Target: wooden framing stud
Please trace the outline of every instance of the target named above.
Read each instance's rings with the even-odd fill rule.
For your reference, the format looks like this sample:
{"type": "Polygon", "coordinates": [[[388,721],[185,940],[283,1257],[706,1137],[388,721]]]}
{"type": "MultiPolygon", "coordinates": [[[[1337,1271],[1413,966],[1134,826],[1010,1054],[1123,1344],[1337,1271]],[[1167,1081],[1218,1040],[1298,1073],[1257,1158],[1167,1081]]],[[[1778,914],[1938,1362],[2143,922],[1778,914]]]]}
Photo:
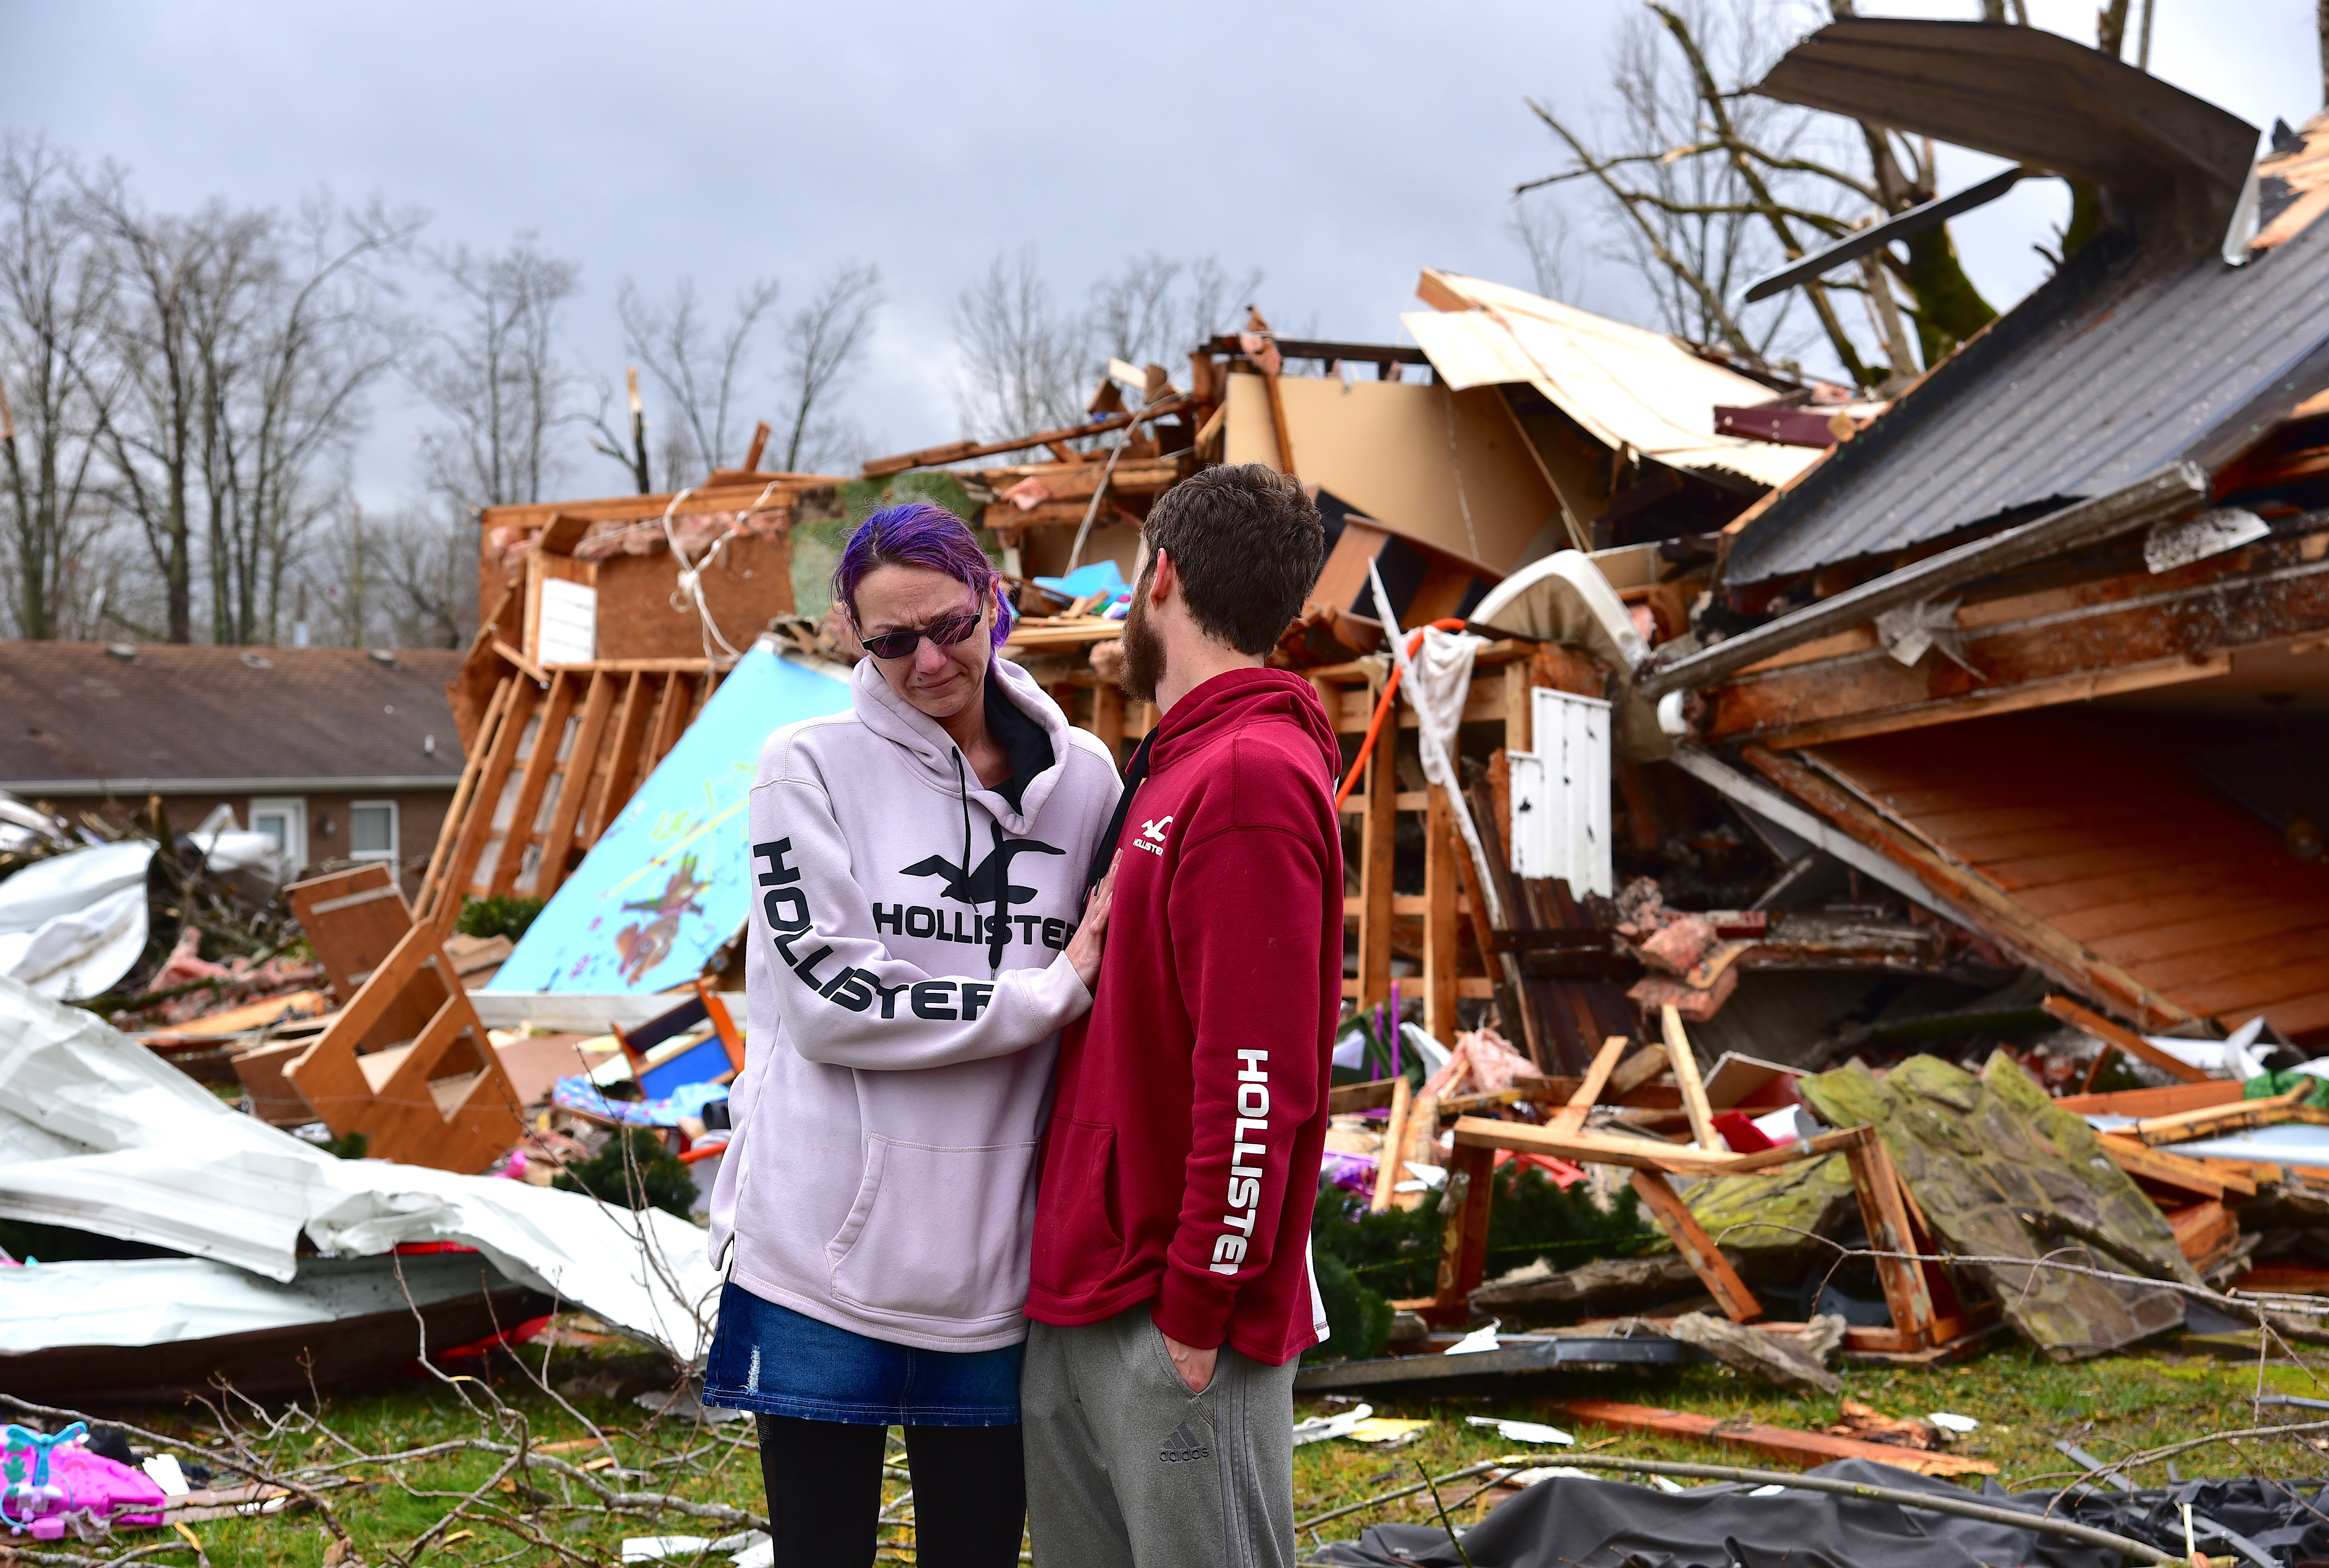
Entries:
{"type": "Polygon", "coordinates": [[[1708,1289],[1732,1322],[1749,1323],[1762,1317],[1764,1308],[1662,1173],[1637,1167],[1631,1172],[1631,1183],[1635,1192],[1674,1242],[1678,1252],[1708,1289]]]}
{"type": "Polygon", "coordinates": [[[1915,1345],[1928,1344],[1938,1318],[1922,1267],[1910,1259],[1919,1251],[1897,1171],[1880,1138],[1871,1129],[1859,1129],[1862,1136],[1844,1148],[1871,1246],[1878,1254],[1876,1269],[1896,1330],[1915,1345]]]}
{"type": "Polygon", "coordinates": [[[1432,1304],[1423,1314],[1429,1321],[1440,1325],[1466,1323],[1470,1315],[1469,1297],[1485,1278],[1489,1220],[1493,1199],[1495,1151],[1485,1148],[1458,1147],[1451,1156],[1447,1185],[1439,1204],[1443,1218],[1438,1265],[1432,1304]]]}

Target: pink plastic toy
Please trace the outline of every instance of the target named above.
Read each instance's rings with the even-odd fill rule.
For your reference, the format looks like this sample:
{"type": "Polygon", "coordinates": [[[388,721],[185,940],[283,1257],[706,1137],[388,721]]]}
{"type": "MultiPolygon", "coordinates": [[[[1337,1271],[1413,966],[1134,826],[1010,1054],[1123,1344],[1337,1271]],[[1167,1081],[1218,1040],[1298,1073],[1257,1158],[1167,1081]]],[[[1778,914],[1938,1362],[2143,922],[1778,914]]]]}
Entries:
{"type": "Polygon", "coordinates": [[[12,1533],[46,1541],[57,1541],[83,1523],[99,1532],[112,1525],[159,1526],[167,1496],[143,1472],[90,1451],[80,1441],[86,1435],[86,1425],[76,1422],[57,1434],[42,1434],[12,1423],[0,1431],[0,1522],[12,1533]]]}

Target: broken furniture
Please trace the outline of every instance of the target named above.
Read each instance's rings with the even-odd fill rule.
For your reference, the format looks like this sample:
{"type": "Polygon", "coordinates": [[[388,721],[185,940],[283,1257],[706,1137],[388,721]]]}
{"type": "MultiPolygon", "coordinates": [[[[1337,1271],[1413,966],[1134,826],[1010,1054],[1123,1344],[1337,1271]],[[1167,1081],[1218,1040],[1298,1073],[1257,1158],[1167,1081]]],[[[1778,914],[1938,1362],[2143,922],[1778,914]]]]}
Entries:
{"type": "Polygon", "coordinates": [[[1936,1251],[1923,1217],[1905,1191],[1887,1147],[1869,1127],[1855,1126],[1751,1155],[1731,1155],[1711,1133],[1702,1101],[1691,1112],[1695,1132],[1711,1147],[1684,1147],[1586,1129],[1584,1123],[1632,1043],[1616,1036],[1605,1044],[1569,1103],[1544,1127],[1466,1116],[1457,1121],[1446,1192],[1438,1287],[1429,1302],[1415,1304],[1429,1322],[1468,1322],[1472,1293],[1484,1280],[1495,1150],[1549,1154],[1571,1161],[1625,1166],[1644,1204],[1731,1321],[1749,1324],[1764,1317],[1764,1308],[1667,1178],[1743,1175],[1830,1153],[1844,1155],[1891,1320],[1888,1329],[1848,1329],[1846,1348],[1866,1356],[1920,1363],[1953,1355],[1985,1334],[1984,1308],[1964,1305],[1948,1273],[1938,1264],[1911,1261],[1936,1251]]]}
{"type": "Polygon", "coordinates": [[[613,1032],[632,1068],[634,1078],[647,1099],[663,1099],[685,1084],[729,1082],[745,1065],[744,1040],[721,997],[706,980],[697,979],[686,999],[660,1016],[627,1031],[618,1025],[613,1032]],[[675,1052],[665,1049],[707,1025],[710,1032],[675,1052]]]}
{"type": "Polygon", "coordinates": [[[282,1067],[282,1075],[335,1135],[363,1134],[373,1157],[461,1171],[481,1171],[517,1144],[523,1135],[521,1107],[434,925],[414,921],[400,890],[374,866],[298,884],[293,903],[345,1004],[317,1040],[282,1067]]]}

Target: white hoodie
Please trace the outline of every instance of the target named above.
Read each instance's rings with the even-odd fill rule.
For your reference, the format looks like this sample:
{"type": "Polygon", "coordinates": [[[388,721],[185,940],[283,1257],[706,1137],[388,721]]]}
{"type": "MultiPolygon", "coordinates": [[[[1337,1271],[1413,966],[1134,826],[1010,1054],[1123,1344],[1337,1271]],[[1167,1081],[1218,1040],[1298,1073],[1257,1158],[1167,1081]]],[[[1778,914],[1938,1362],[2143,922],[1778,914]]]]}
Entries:
{"type": "Polygon", "coordinates": [[[1024,786],[1020,809],[983,787],[939,724],[894,696],[869,658],[853,675],[853,710],[783,727],[765,745],[750,805],[750,847],[760,900],[748,949],[747,1062],[731,1097],[735,1130],[712,1195],[710,1250],[717,1266],[733,1245],[731,1280],[754,1295],[856,1333],[904,1345],[962,1353],[1021,1341],[1041,1140],[1048,1115],[1059,1029],[1088,1010],[1091,997],[1062,951],[1078,921],[1086,872],[1121,788],[1115,766],[1096,737],[1074,728],[1023,669],[995,656],[986,679],[1045,732],[1051,761],[1024,786]]]}

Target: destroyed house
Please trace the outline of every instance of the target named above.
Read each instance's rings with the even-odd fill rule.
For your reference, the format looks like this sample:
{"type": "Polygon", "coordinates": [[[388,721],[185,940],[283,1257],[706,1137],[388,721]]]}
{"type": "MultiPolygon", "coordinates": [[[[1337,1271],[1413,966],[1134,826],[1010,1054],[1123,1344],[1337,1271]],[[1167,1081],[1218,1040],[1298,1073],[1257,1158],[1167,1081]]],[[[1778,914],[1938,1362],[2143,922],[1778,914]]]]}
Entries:
{"type": "Polygon", "coordinates": [[[392,865],[407,887],[416,886],[462,770],[462,748],[444,688],[461,660],[457,652],[0,641],[0,685],[10,693],[7,724],[0,730],[0,789],[74,817],[88,811],[118,822],[158,798],[172,830],[188,833],[222,806],[240,826],[269,834],[285,849],[287,877],[306,865],[378,862],[392,865]]]}
{"type": "Polygon", "coordinates": [[[1683,767],[1740,802],[1790,802],[1806,834],[1837,835],[1898,886],[2123,1019],[2156,1030],[2212,1034],[2259,1016],[2293,1044],[2329,1043],[2329,866],[2321,856],[2329,732],[2329,117],[2279,129],[2251,171],[2252,128],[2136,70],[2034,29],[1854,20],[1824,29],[1776,66],[1762,91],[1934,136],[2092,184],[2107,222],[2044,285],[1895,400],[1884,414],[1725,529],[1712,609],[1638,675],[1637,690],[1688,706],[1683,767]]]}

